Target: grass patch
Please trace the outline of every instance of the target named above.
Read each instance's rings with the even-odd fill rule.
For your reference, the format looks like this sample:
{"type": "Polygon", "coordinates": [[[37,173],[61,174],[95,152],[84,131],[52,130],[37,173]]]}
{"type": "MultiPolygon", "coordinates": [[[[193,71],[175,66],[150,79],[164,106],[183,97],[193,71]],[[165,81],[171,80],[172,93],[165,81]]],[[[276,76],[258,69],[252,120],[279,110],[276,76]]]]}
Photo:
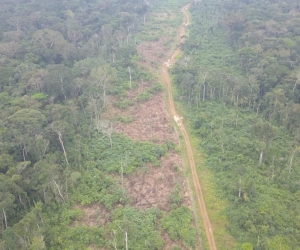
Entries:
{"type": "Polygon", "coordinates": [[[128,124],[134,121],[134,118],[133,117],[125,116],[119,116],[118,118],[118,122],[119,121],[123,123],[128,124]]]}

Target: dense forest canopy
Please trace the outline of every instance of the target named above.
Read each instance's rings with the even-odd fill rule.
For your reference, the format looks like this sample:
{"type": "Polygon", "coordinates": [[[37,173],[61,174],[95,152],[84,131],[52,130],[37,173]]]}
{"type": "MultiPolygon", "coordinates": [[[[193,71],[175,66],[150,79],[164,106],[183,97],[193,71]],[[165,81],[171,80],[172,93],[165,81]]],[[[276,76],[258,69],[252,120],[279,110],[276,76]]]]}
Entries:
{"type": "MultiPolygon", "coordinates": [[[[114,99],[113,105],[120,110],[132,105],[132,100],[125,99],[127,90],[136,88],[139,82],[156,81],[153,75],[139,66],[136,48],[138,43],[136,34],[144,27],[147,15],[154,3],[141,0],[68,0],[64,1],[8,0],[1,0],[0,17],[0,200],[0,249],[117,249],[125,249],[125,245],[129,243],[130,249],[161,249],[164,243],[162,232],[169,234],[172,242],[185,248],[192,247],[196,241],[192,214],[189,208],[183,206],[179,186],[170,197],[171,208],[163,210],[156,208],[142,210],[131,206],[132,199],[123,187],[123,177],[132,173],[138,168],[142,168],[146,171],[148,165],[159,167],[161,158],[174,148],[174,144],[134,141],[123,135],[114,133],[112,121],[101,116],[114,99]],[[97,220],[92,227],[82,222],[85,215],[84,209],[95,208],[97,220]]],[[[158,82],[146,93],[148,97],[162,89],[158,82]]],[[[124,123],[131,122],[129,118],[120,117],[124,123]]]]}
{"type": "MultiPolygon", "coordinates": [[[[76,137],[90,133],[89,123],[90,119],[98,119],[107,102],[107,94],[112,93],[119,93],[123,91],[122,87],[124,72],[127,76],[127,67],[132,65],[131,57],[135,52],[133,41],[129,37],[137,30],[148,8],[143,2],[71,1],[3,1],[3,6],[1,10],[1,42],[0,46],[1,60],[0,72],[1,78],[1,135],[2,139],[1,148],[4,155],[8,153],[12,161],[28,161],[33,164],[39,161],[48,153],[56,151],[59,143],[63,148],[63,142],[73,144],[76,137]]],[[[3,174],[7,171],[7,167],[3,167],[3,174]]],[[[132,80],[136,80],[136,73],[132,80]]],[[[68,160],[64,157],[67,164],[68,160]]]]}
{"type": "Polygon", "coordinates": [[[184,54],[180,62],[173,70],[176,83],[179,89],[178,99],[185,103],[188,119],[193,125],[194,136],[199,138],[199,148],[206,153],[207,159],[206,165],[215,175],[215,181],[219,191],[219,197],[229,202],[227,208],[221,213],[229,219],[228,229],[238,242],[237,249],[299,249],[300,216],[299,183],[300,108],[300,3],[294,0],[280,1],[267,0],[217,1],[194,1],[191,8],[192,23],[187,41],[183,46],[184,54]]]}

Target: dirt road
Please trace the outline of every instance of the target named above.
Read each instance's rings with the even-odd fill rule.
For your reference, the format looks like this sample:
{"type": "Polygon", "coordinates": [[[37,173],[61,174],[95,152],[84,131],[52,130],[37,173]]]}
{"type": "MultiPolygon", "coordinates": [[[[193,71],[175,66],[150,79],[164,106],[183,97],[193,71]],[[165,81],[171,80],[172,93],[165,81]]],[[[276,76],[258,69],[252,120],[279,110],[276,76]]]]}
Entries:
{"type": "MultiPolygon", "coordinates": [[[[209,250],[217,250],[216,246],[213,231],[206,208],[202,190],[201,186],[196,169],[193,153],[189,137],[186,131],[185,127],[175,109],[172,93],[172,89],[170,77],[168,71],[168,67],[175,63],[175,60],[180,51],[178,47],[174,52],[172,56],[168,61],[163,63],[162,70],[163,78],[167,87],[170,109],[170,111],[180,130],[184,138],[187,150],[189,161],[189,163],[192,175],[193,182],[196,193],[198,203],[203,221],[207,239],[209,246],[209,250]]],[[[184,40],[185,28],[190,22],[188,11],[189,5],[186,5],[181,9],[184,15],[184,22],[179,31],[178,44],[182,43],[184,40]]]]}

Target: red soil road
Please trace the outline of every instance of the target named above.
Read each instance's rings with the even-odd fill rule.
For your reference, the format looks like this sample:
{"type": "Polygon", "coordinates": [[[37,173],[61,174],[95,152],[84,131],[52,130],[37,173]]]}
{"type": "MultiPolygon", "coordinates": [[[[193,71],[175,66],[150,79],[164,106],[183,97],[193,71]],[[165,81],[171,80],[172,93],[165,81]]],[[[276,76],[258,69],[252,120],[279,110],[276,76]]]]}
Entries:
{"type": "MultiPolygon", "coordinates": [[[[193,182],[197,198],[198,203],[203,221],[207,239],[210,250],[217,250],[216,246],[212,227],[210,222],[205,203],[201,186],[198,176],[192,149],[189,137],[186,131],[184,124],[179,120],[177,123],[184,138],[188,155],[190,168],[191,170],[193,182]]],[[[163,63],[162,69],[162,73],[167,89],[170,108],[170,111],[173,117],[180,117],[176,112],[173,99],[172,93],[172,89],[170,77],[168,71],[168,65],[175,63],[175,60],[178,55],[180,51],[178,47],[174,52],[171,58],[168,63],[163,63]]],[[[184,24],[180,27],[179,32],[179,45],[184,38],[181,37],[185,34],[185,30],[186,24],[190,23],[189,15],[187,11],[190,5],[185,5],[181,10],[184,15],[184,24]]]]}

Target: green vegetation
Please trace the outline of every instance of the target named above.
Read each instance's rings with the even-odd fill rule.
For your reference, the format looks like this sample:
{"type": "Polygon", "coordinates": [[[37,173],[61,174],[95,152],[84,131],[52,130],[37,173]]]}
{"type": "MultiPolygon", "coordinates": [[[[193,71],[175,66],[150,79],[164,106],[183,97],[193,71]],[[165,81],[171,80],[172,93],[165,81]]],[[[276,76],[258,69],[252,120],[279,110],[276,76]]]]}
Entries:
{"type": "Polygon", "coordinates": [[[162,91],[162,86],[158,83],[155,84],[150,87],[150,88],[143,92],[139,94],[137,98],[135,99],[140,102],[141,102],[149,100],[152,98],[153,94],[157,94],[155,93],[162,91]]]}
{"type": "MultiPolygon", "coordinates": [[[[193,3],[190,9],[192,16],[192,24],[189,29],[189,35],[183,47],[184,54],[173,70],[174,77],[178,91],[176,98],[184,105],[184,116],[192,126],[192,134],[199,139],[198,149],[204,153],[206,160],[205,165],[199,166],[200,171],[210,170],[214,175],[213,180],[218,192],[218,198],[226,201],[227,207],[219,212],[220,216],[225,216],[229,222],[226,229],[239,242],[235,249],[299,249],[299,210],[299,167],[300,162],[299,147],[299,99],[300,95],[299,80],[299,7],[297,1],[276,2],[272,1],[218,1],[203,1],[193,3]]],[[[218,242],[219,249],[229,249],[224,242],[218,242]]]]}
{"type": "Polygon", "coordinates": [[[124,209],[117,209],[113,214],[114,222],[109,224],[108,226],[113,234],[115,234],[115,239],[119,246],[123,249],[125,249],[124,234],[121,230],[130,230],[132,233],[130,238],[129,243],[132,249],[161,249],[163,245],[163,241],[159,231],[156,230],[156,224],[158,219],[159,211],[158,209],[150,209],[146,211],[139,211],[133,208],[129,207],[125,207],[124,209]]]}
{"type": "Polygon", "coordinates": [[[196,231],[191,224],[193,217],[191,212],[188,208],[184,207],[180,207],[180,208],[173,209],[169,214],[169,215],[164,218],[162,222],[162,227],[167,230],[167,231],[171,238],[172,239],[176,241],[180,240],[182,237],[184,244],[188,247],[192,247],[195,245],[196,239],[196,231]]]}

